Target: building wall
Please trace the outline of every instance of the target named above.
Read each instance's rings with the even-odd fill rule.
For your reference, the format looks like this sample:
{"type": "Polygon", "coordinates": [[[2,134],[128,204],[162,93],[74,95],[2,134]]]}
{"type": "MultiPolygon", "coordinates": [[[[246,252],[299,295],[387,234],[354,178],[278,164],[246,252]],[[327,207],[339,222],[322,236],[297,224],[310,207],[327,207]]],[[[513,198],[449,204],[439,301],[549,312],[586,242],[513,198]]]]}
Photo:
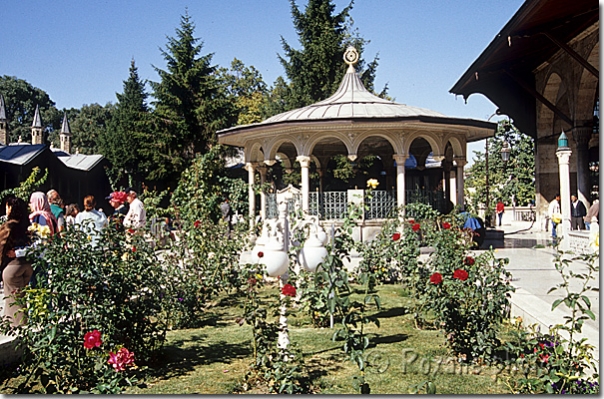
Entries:
{"type": "MultiPolygon", "coordinates": [[[[556,54],[535,71],[536,90],[573,121],[575,126],[571,126],[543,104],[537,100],[537,133],[535,161],[536,173],[536,206],[538,218],[543,218],[547,213],[549,203],[559,191],[558,161],[556,156],[557,140],[563,130],[567,134],[572,152],[570,163],[570,176],[571,192],[577,193],[577,145],[573,136],[573,128],[577,126],[593,125],[594,104],[597,96],[599,78],[592,74],[561,48],[556,54]]],[[[598,22],[567,44],[599,71],[599,24],[598,22]]],[[[589,148],[599,147],[598,135],[591,134],[589,148]]]]}

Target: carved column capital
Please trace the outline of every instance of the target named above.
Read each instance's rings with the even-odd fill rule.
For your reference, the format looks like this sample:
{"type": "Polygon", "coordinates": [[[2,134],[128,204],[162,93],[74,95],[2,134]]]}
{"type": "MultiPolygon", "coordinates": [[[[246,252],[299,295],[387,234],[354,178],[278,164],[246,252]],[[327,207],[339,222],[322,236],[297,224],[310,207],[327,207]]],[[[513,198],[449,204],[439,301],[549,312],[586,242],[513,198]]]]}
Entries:
{"type": "Polygon", "coordinates": [[[593,127],[591,126],[584,126],[580,127],[574,127],[572,130],[572,135],[575,142],[579,145],[586,145],[588,144],[591,137],[593,131],[593,127]]]}
{"type": "Polygon", "coordinates": [[[408,156],[404,154],[395,154],[392,156],[393,160],[397,163],[397,166],[402,165],[403,167],[405,163],[408,156]]]}
{"type": "Polygon", "coordinates": [[[458,167],[464,167],[467,163],[467,161],[465,157],[454,157],[453,159],[458,167]]]}
{"type": "Polygon", "coordinates": [[[304,168],[309,168],[310,166],[311,159],[309,156],[301,155],[296,157],[296,161],[298,161],[299,162],[301,167],[304,168]]]}

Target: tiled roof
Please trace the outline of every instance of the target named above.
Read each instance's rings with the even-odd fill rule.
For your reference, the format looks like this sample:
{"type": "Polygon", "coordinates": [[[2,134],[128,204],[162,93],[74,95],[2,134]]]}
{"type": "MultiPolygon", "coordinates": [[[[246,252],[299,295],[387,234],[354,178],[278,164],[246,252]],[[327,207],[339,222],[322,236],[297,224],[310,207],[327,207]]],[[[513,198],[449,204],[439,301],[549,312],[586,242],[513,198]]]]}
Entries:
{"type": "Polygon", "coordinates": [[[407,117],[422,116],[447,117],[439,112],[397,103],[379,97],[373,94],[366,89],[355,70],[351,65],[338,89],[331,97],[311,105],[279,114],[269,118],[261,123],[264,124],[287,121],[295,121],[329,119],[372,118],[407,117]]]}
{"type": "Polygon", "coordinates": [[[0,162],[5,162],[18,165],[26,165],[33,159],[43,151],[46,146],[41,144],[37,145],[25,144],[13,144],[6,146],[0,146],[0,162]]]}

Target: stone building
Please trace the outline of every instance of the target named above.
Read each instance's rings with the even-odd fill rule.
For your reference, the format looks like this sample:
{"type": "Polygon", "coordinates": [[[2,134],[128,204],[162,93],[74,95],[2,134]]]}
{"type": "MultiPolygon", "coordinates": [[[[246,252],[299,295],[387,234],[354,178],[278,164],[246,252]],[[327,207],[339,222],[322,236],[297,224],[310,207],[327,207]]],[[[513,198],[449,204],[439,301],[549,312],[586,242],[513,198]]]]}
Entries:
{"type": "Polygon", "coordinates": [[[25,143],[20,140],[15,143],[8,142],[10,124],[7,118],[4,98],[0,93],[0,190],[17,187],[21,182],[28,178],[35,167],[48,170],[48,178],[40,189],[45,192],[52,187],[58,191],[65,203],[79,203],[81,209],[84,196],[90,194],[94,195],[98,206],[108,212],[112,209],[104,198],[111,192],[111,186],[105,171],[108,161],[100,154],[87,155],[75,153],[71,154],[71,129],[66,114],[64,116],[60,133],[60,148],[53,148],[45,143],[44,136],[44,128],[38,106],[35,110],[31,128],[32,134],[32,143],[25,143]]]}
{"type": "Polygon", "coordinates": [[[536,206],[539,219],[543,219],[547,212],[548,204],[560,190],[556,152],[557,139],[563,131],[568,135],[572,154],[570,161],[570,175],[571,193],[578,193],[578,197],[588,206],[599,193],[599,3],[594,0],[527,0],[462,76],[450,91],[466,98],[475,93],[481,93],[491,100],[499,109],[500,113],[508,115],[520,131],[531,136],[535,141],[536,191],[536,206]]]}

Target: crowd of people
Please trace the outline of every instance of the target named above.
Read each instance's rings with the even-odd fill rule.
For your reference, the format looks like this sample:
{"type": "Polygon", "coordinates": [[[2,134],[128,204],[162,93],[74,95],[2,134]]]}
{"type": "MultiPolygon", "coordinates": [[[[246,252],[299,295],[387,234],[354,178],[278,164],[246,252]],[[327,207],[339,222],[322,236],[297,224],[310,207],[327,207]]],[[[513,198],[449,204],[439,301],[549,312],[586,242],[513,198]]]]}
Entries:
{"type": "Polygon", "coordinates": [[[34,271],[31,262],[26,259],[26,251],[34,242],[36,232],[44,231],[50,237],[59,234],[70,228],[77,228],[85,230],[91,238],[91,245],[96,246],[100,237],[100,231],[112,221],[123,224],[124,228],[137,230],[146,227],[146,213],[142,201],[138,199],[136,191],[128,187],[125,191],[114,191],[106,198],[114,209],[113,213],[108,218],[101,210],[96,208],[96,201],[93,195],[87,195],[83,200],[84,209],[80,211],[79,206],[74,203],[65,206],[58,192],[54,188],[45,193],[39,191],[32,193],[28,204],[22,199],[12,195],[5,198],[6,209],[5,220],[0,227],[0,274],[4,289],[4,315],[14,327],[25,322],[25,315],[16,300],[24,287],[33,282],[34,271]]]}
{"type": "MultiPolygon", "coordinates": [[[[570,208],[571,212],[570,217],[571,225],[570,223],[571,230],[591,230],[591,223],[597,223],[599,219],[599,198],[594,199],[592,205],[587,209],[584,203],[579,200],[577,196],[573,194],[570,199],[570,208]]],[[[557,237],[557,226],[562,222],[562,218],[560,201],[561,199],[560,194],[556,194],[555,198],[549,204],[547,217],[548,217],[552,229],[551,234],[554,241],[557,237]]],[[[547,229],[549,223],[546,223],[546,231],[547,229]]]]}

